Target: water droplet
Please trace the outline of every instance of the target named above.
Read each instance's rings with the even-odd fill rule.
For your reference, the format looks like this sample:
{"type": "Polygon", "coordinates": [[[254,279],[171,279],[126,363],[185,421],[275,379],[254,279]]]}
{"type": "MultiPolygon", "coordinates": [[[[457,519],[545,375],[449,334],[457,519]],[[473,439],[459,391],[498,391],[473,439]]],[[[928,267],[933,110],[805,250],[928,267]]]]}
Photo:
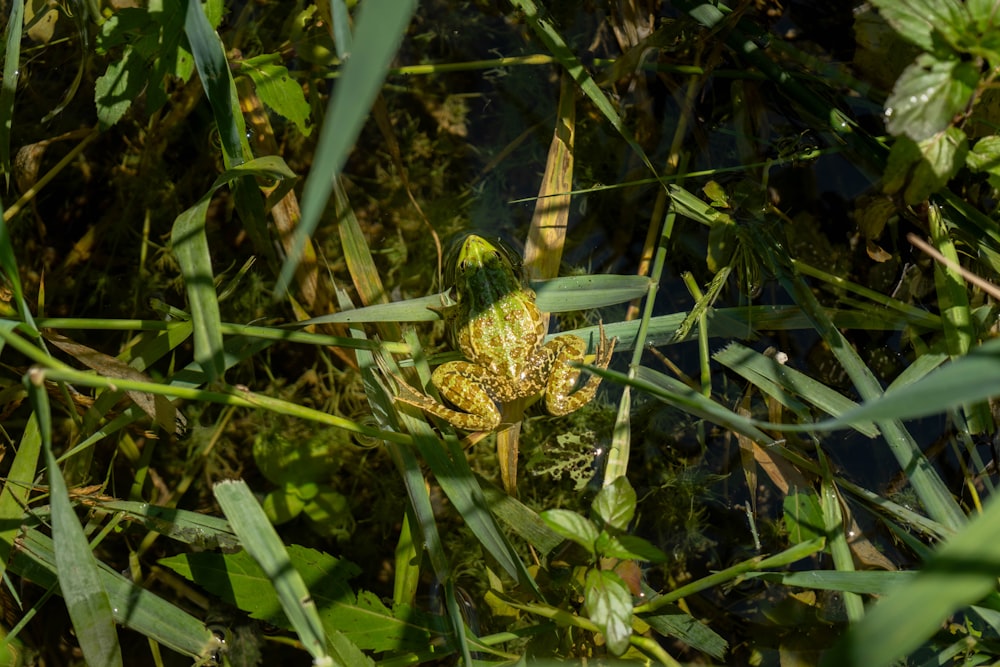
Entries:
{"type": "Polygon", "coordinates": [[[916,104],[917,102],[918,101],[916,96],[910,96],[909,100],[910,104],[916,104]]]}
{"type": "Polygon", "coordinates": [[[887,107],[884,112],[884,116],[887,120],[891,118],[895,110],[891,107],[887,107]]]}

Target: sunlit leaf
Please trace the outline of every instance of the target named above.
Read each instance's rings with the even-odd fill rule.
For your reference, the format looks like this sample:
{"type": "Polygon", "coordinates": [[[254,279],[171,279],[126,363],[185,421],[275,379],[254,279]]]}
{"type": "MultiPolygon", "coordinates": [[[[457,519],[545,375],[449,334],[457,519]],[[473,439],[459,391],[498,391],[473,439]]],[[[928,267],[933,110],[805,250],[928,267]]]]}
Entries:
{"type": "Polygon", "coordinates": [[[887,129],[894,135],[905,135],[919,143],[946,129],[956,114],[967,106],[979,80],[979,68],[975,63],[955,59],[939,60],[928,54],[921,54],[913,64],[906,68],[897,81],[892,93],[886,102],[887,129]]]}
{"type": "Polygon", "coordinates": [[[308,136],[313,128],[308,122],[310,108],[300,84],[290,76],[287,68],[275,62],[276,57],[272,55],[263,55],[240,61],[240,73],[245,74],[253,81],[258,96],[265,105],[285,118],[293,122],[302,134],[308,136]]]}
{"type": "Polygon", "coordinates": [[[965,28],[965,13],[958,0],[873,0],[872,4],[876,6],[880,13],[901,36],[925,50],[931,52],[942,49],[941,39],[946,38],[952,42],[957,41],[958,37],[965,28]]]}
{"type": "Polygon", "coordinates": [[[561,509],[550,509],[539,514],[547,526],[564,538],[573,541],[592,553],[599,534],[598,529],[590,520],[575,512],[561,509]]]}
{"type": "Polygon", "coordinates": [[[628,647],[632,629],[632,598],[622,579],[614,572],[596,569],[590,569],[587,574],[585,582],[585,600],[590,619],[603,628],[606,643],[609,651],[616,656],[622,655],[628,647]]]}
{"type": "Polygon", "coordinates": [[[601,489],[595,498],[592,507],[593,512],[609,527],[619,531],[626,531],[636,511],[636,494],[626,477],[618,477],[601,489]]]}

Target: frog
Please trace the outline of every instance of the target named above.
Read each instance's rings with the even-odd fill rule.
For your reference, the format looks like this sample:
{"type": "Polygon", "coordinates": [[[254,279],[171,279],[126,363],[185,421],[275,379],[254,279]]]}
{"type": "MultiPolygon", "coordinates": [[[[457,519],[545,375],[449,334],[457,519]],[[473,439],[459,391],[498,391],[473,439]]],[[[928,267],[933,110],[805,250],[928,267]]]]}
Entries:
{"type": "MultiPolygon", "coordinates": [[[[454,265],[454,304],[444,309],[446,325],[465,360],[445,362],[434,370],[431,381],[441,395],[453,408],[401,382],[397,400],[417,407],[465,431],[496,431],[504,422],[504,409],[520,401],[529,402],[543,396],[547,411],[554,416],[564,416],[582,407],[593,399],[602,379],[593,373],[583,386],[575,390],[581,371],[576,365],[585,361],[588,343],[574,334],[560,334],[546,342],[546,320],[536,304],[536,294],[524,281],[512,254],[481,236],[470,233],[461,243],[454,265]]],[[[617,339],[607,339],[601,322],[593,366],[604,369],[609,365],[617,339]]]]}

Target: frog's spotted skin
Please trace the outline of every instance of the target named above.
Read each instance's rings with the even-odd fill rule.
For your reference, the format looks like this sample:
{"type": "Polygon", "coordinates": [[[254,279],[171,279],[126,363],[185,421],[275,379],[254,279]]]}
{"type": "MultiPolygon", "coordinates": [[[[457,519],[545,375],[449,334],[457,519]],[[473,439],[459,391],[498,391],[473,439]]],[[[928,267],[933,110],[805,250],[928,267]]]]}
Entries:
{"type": "MultiPolygon", "coordinates": [[[[593,398],[602,379],[592,375],[582,388],[573,393],[580,371],[569,362],[584,362],[587,344],[574,335],[561,335],[544,344],[545,331],[542,317],[535,303],[535,293],[523,285],[510,259],[482,237],[471,235],[465,240],[458,256],[455,285],[457,303],[446,317],[459,349],[468,360],[445,363],[433,372],[432,381],[443,397],[459,409],[452,409],[405,385],[400,386],[399,400],[416,406],[447,421],[458,428],[470,431],[491,431],[502,425],[502,405],[544,393],[546,408],[552,415],[565,415],[583,406],[593,398]]],[[[616,341],[606,339],[602,325],[594,365],[607,369],[616,341]]]]}

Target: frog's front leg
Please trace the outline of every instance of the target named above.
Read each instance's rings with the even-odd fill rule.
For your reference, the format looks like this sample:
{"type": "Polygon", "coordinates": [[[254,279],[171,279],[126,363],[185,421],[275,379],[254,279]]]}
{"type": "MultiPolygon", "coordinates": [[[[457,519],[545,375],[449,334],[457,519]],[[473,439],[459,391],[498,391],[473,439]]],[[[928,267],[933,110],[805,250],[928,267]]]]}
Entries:
{"type": "MultiPolygon", "coordinates": [[[[545,392],[546,408],[550,414],[560,416],[568,414],[580,408],[592,400],[601,382],[601,377],[592,374],[584,386],[577,391],[573,392],[582,371],[569,362],[584,363],[587,345],[584,340],[576,336],[567,334],[555,337],[543,347],[552,360],[552,364],[545,392]]],[[[602,324],[599,328],[600,338],[595,354],[594,365],[601,368],[608,368],[617,339],[607,340],[602,324]]]]}
{"type": "Polygon", "coordinates": [[[440,366],[432,373],[432,381],[443,397],[456,406],[459,410],[452,409],[407,386],[401,387],[397,400],[414,405],[429,413],[444,419],[454,426],[467,431],[493,431],[501,424],[501,413],[490,393],[490,388],[497,378],[488,369],[465,361],[453,361],[440,366]]]}

